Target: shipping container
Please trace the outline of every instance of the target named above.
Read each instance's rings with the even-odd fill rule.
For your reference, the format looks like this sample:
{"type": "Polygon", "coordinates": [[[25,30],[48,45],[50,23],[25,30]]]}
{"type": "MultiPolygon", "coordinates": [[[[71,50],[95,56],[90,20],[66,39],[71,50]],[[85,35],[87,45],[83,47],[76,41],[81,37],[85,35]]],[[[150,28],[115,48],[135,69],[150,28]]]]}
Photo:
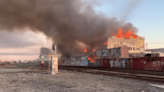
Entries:
{"type": "Polygon", "coordinates": [[[70,64],[70,60],[71,59],[67,58],[65,64],[67,66],[71,65],[70,64]]]}
{"type": "Polygon", "coordinates": [[[88,64],[88,60],[85,60],[81,61],[81,66],[90,66],[88,64]]]}
{"type": "Polygon", "coordinates": [[[129,59],[127,58],[123,58],[125,59],[121,59],[122,67],[123,68],[129,69],[129,59]]]}
{"type": "Polygon", "coordinates": [[[66,58],[59,58],[58,61],[58,65],[64,65],[65,61],[66,58]]]}
{"type": "Polygon", "coordinates": [[[81,61],[88,60],[88,55],[84,55],[80,57],[80,59],[81,61]]]}
{"type": "Polygon", "coordinates": [[[70,66],[76,66],[76,61],[70,61],[70,66]]]}
{"type": "Polygon", "coordinates": [[[141,58],[131,58],[130,61],[130,69],[146,70],[163,70],[163,69],[164,65],[163,67],[164,61],[162,59],[164,58],[160,57],[143,57],[141,58]]]}
{"type": "Polygon", "coordinates": [[[140,58],[130,58],[130,62],[129,65],[130,69],[135,69],[139,70],[140,68],[140,63],[138,59],[140,58]]]}
{"type": "Polygon", "coordinates": [[[140,66],[139,64],[141,70],[152,70],[152,63],[150,59],[145,57],[141,57],[143,58],[138,58],[138,59],[140,63],[139,62],[140,66]]]}
{"type": "Polygon", "coordinates": [[[89,57],[88,55],[89,66],[92,67],[97,67],[96,56],[94,55],[90,55],[89,57]]]}
{"type": "Polygon", "coordinates": [[[79,61],[76,61],[76,66],[81,66],[81,60],[77,60],[79,61]]]}
{"type": "Polygon", "coordinates": [[[73,61],[77,61],[81,59],[81,57],[79,56],[74,56],[70,57],[70,60],[73,61]]]}
{"type": "Polygon", "coordinates": [[[101,66],[99,60],[97,60],[96,58],[95,63],[89,62],[89,66],[92,67],[97,67],[101,66]]]}
{"type": "Polygon", "coordinates": [[[110,67],[113,68],[122,68],[122,63],[120,58],[115,58],[117,59],[112,59],[108,60],[110,61],[110,67]]]}
{"type": "Polygon", "coordinates": [[[129,57],[128,48],[126,47],[117,47],[119,48],[114,48],[110,49],[110,52],[109,57],[112,58],[128,58],[129,57]]]}
{"type": "Polygon", "coordinates": [[[113,68],[115,66],[113,64],[114,60],[115,59],[109,59],[110,68],[113,68]]]}
{"type": "Polygon", "coordinates": [[[152,59],[151,57],[152,63],[152,69],[155,70],[164,70],[164,57],[153,57],[152,59]]]}
{"type": "Polygon", "coordinates": [[[97,59],[100,59],[102,57],[108,57],[109,55],[109,50],[108,49],[105,49],[101,50],[97,50],[96,53],[97,59]]]}
{"type": "Polygon", "coordinates": [[[101,60],[99,59],[96,60],[97,66],[98,67],[102,67],[101,60]]]}
{"type": "Polygon", "coordinates": [[[109,59],[101,59],[101,66],[104,67],[109,67],[109,59]]]}
{"type": "Polygon", "coordinates": [[[95,55],[92,55],[88,56],[88,58],[89,62],[94,63],[95,63],[96,57],[95,55]]]}

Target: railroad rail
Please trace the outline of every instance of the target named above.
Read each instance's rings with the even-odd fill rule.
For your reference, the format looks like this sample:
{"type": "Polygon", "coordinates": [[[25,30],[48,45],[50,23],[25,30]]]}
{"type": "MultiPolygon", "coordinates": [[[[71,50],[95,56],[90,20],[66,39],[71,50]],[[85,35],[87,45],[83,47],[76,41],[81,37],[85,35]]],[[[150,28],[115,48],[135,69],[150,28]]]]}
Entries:
{"type": "Polygon", "coordinates": [[[85,72],[86,73],[99,74],[113,76],[128,78],[138,79],[150,81],[159,82],[164,82],[164,78],[163,74],[164,75],[162,71],[150,71],[146,70],[144,71],[134,70],[114,69],[98,68],[84,67],[80,67],[74,66],[76,67],[71,67],[59,66],[59,69],[63,69],[71,71],[85,72]],[[121,70],[123,71],[118,71],[121,70]]]}
{"type": "Polygon", "coordinates": [[[59,66],[59,68],[67,68],[65,67],[70,68],[77,68],[90,69],[98,70],[109,71],[123,72],[127,73],[140,74],[144,74],[155,75],[164,76],[164,71],[150,70],[132,70],[120,68],[115,68],[101,67],[90,67],[76,66],[59,66]]]}

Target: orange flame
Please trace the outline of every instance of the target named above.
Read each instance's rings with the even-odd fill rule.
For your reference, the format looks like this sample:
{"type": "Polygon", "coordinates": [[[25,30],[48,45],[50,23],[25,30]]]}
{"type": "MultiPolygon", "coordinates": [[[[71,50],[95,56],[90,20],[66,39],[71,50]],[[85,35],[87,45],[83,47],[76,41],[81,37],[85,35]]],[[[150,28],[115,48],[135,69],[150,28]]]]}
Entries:
{"type": "Polygon", "coordinates": [[[135,35],[133,35],[133,39],[136,39],[138,37],[135,35]]]}
{"type": "Polygon", "coordinates": [[[97,56],[88,56],[88,58],[89,62],[94,63],[95,63],[96,57],[97,56]]]}
{"type": "Polygon", "coordinates": [[[108,45],[108,40],[107,42],[102,45],[108,45]]]}
{"type": "Polygon", "coordinates": [[[87,49],[85,47],[84,52],[85,53],[87,53],[87,49]]]}
{"type": "Polygon", "coordinates": [[[93,52],[97,51],[95,50],[97,49],[93,49],[93,52]]]}
{"type": "Polygon", "coordinates": [[[132,31],[130,30],[125,33],[125,38],[130,38],[130,36],[132,33],[132,31]]]}
{"type": "Polygon", "coordinates": [[[118,29],[118,33],[116,37],[119,38],[123,37],[122,36],[122,31],[119,27],[118,29]]]}

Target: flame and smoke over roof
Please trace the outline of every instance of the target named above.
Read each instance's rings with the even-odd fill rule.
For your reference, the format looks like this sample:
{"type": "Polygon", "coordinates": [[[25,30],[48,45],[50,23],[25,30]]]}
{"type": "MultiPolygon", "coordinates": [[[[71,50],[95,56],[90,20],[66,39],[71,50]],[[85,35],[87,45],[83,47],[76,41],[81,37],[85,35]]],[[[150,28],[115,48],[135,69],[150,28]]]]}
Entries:
{"type": "Polygon", "coordinates": [[[131,23],[127,23],[125,24],[121,22],[117,21],[117,19],[115,18],[108,18],[103,15],[97,14],[93,9],[93,7],[87,4],[81,0],[0,0],[0,29],[5,30],[12,31],[15,29],[19,29],[23,30],[24,28],[28,28],[34,31],[38,32],[38,31],[43,33],[49,38],[53,40],[53,42],[58,44],[58,51],[62,54],[66,56],[68,56],[74,54],[80,54],[84,52],[84,48],[86,48],[87,52],[91,52],[95,49],[99,47],[99,45],[103,45],[107,40],[107,38],[113,34],[117,34],[118,27],[119,28],[121,28],[123,33],[124,32],[130,29],[131,30],[136,32],[137,30],[131,23]],[[82,43],[83,45],[80,44],[82,43]]]}

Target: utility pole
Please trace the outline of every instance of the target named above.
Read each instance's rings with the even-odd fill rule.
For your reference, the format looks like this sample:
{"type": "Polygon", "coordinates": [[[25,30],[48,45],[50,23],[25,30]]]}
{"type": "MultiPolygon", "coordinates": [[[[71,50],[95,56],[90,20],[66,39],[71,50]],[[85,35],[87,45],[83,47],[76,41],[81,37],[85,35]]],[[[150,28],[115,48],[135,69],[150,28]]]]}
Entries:
{"type": "Polygon", "coordinates": [[[147,44],[149,43],[146,43],[146,51],[148,48],[147,44]]]}

